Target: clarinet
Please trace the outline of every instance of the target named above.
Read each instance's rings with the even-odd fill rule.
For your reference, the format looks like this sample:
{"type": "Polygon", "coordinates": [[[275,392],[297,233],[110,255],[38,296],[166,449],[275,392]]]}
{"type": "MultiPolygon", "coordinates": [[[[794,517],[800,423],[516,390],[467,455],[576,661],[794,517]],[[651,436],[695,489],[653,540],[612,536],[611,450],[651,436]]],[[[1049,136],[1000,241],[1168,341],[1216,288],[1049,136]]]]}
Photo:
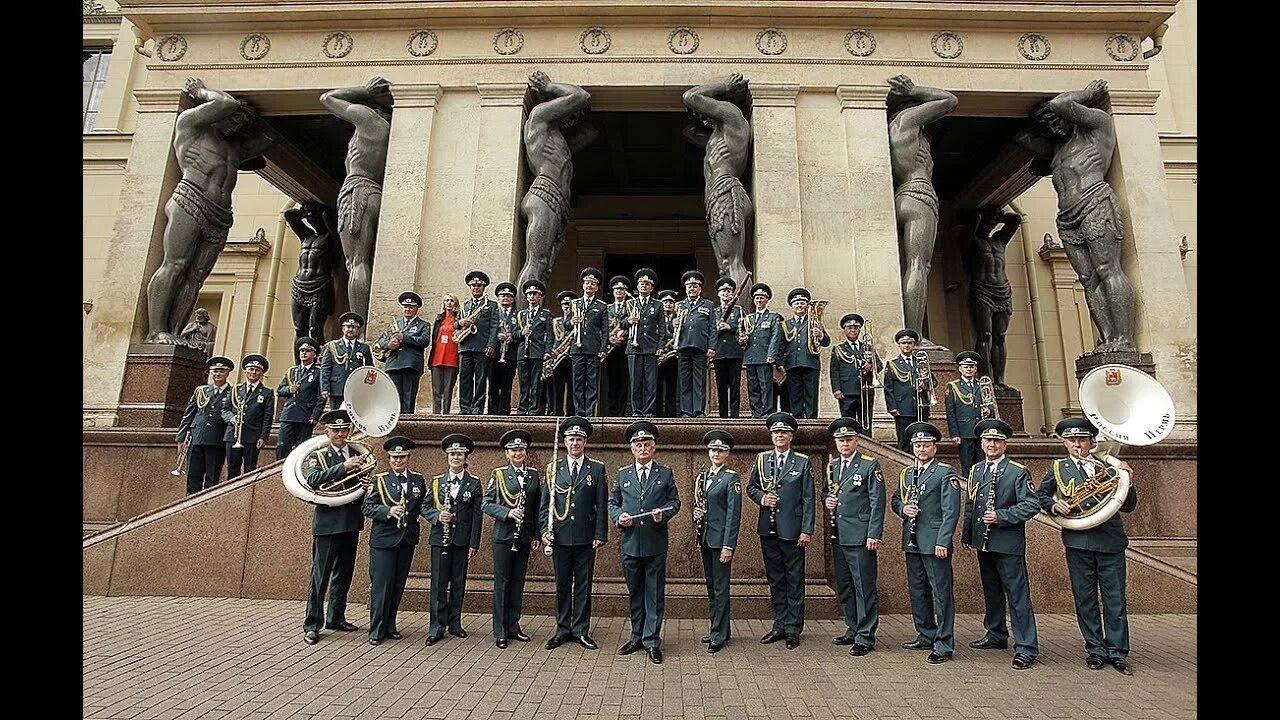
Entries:
{"type": "MultiPolygon", "coordinates": [[[[777,503],[770,509],[769,532],[770,536],[777,536],[777,503]]],[[[771,479],[770,480],[769,487],[765,492],[777,492],[778,479],[777,478],[778,469],[775,465],[771,479]]],[[[777,462],[772,457],[769,462],[777,462]]],[[[762,481],[762,490],[764,485],[762,481]]]]}
{"type": "Polygon", "coordinates": [[[830,511],[829,536],[835,545],[839,538],[837,519],[837,513],[839,500],[840,484],[834,477],[832,469],[832,463],[829,462],[827,466],[827,484],[828,494],[834,493],[836,497],[836,508],[830,511]]]}
{"type": "Polygon", "coordinates": [[[525,509],[526,483],[525,474],[523,469],[517,473],[520,489],[516,499],[515,509],[522,513],[522,520],[516,524],[513,533],[513,539],[511,547],[511,552],[517,552],[521,533],[521,529],[524,523],[523,518],[523,513],[525,509]]]}
{"type": "MultiPolygon", "coordinates": [[[[449,551],[453,521],[451,516],[451,520],[443,526],[442,533],[443,547],[441,553],[443,555],[448,555],[449,551]]],[[[448,487],[446,487],[444,502],[443,511],[452,514],[453,504],[453,500],[448,487]]]]}
{"type": "MultiPolygon", "coordinates": [[[[992,474],[992,479],[988,489],[985,511],[989,512],[995,512],[995,500],[996,484],[1003,471],[999,470],[992,474]]],[[[981,551],[988,551],[989,539],[993,525],[984,523],[984,529],[981,548],[980,546],[981,551]]]]}
{"type": "MultiPolygon", "coordinates": [[[[918,508],[919,489],[919,474],[920,468],[916,464],[913,471],[913,480],[908,489],[909,500],[908,505],[916,504],[918,508]]],[[[915,549],[918,548],[917,539],[918,512],[916,518],[910,518],[910,523],[907,547],[915,549]]]]}

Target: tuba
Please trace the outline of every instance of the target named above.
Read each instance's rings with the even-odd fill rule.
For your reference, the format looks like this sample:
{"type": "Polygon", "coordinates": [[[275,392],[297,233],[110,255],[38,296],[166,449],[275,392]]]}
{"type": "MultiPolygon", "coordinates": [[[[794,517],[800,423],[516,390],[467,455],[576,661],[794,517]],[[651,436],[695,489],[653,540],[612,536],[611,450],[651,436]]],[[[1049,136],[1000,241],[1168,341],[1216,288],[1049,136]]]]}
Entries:
{"type": "Polygon", "coordinates": [[[979,394],[979,402],[980,414],[982,419],[999,419],[999,409],[996,399],[994,383],[991,377],[985,375],[978,378],[977,383],[979,394]]]}
{"type": "MultiPolygon", "coordinates": [[[[347,444],[362,455],[362,465],[340,478],[314,488],[306,481],[306,460],[331,443],[326,435],[318,435],[302,443],[287,456],[282,471],[282,479],[287,490],[299,499],[312,504],[334,507],[351,503],[363,497],[377,464],[377,458],[368,445],[350,439],[347,444]]],[[[381,437],[390,433],[399,421],[399,394],[389,376],[383,371],[374,367],[362,367],[352,372],[345,382],[343,409],[347,410],[355,427],[367,436],[381,437]]]]}
{"type": "MultiPolygon", "coordinates": [[[[1151,445],[1165,439],[1172,431],[1175,412],[1172,398],[1159,382],[1141,370],[1127,365],[1107,364],[1089,371],[1081,380],[1079,394],[1084,415],[1094,424],[1101,436],[1116,443],[1137,446],[1151,445]]],[[[1087,530],[1108,521],[1122,506],[1131,487],[1130,474],[1111,452],[1096,451],[1076,460],[1091,460],[1098,469],[1080,486],[1066,489],[1060,480],[1053,498],[1067,503],[1072,509],[1066,516],[1048,514],[1052,521],[1067,530],[1087,530]]]]}

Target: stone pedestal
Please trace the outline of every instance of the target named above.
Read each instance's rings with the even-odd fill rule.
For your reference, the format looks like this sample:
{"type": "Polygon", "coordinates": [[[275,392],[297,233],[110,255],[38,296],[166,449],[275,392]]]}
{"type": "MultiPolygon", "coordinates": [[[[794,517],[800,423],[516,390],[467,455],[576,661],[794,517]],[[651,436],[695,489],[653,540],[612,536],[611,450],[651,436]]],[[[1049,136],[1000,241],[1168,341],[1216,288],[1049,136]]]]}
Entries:
{"type": "Polygon", "coordinates": [[[1120,364],[1134,367],[1156,378],[1155,366],[1152,353],[1128,352],[1105,352],[1081,355],[1075,362],[1077,384],[1090,371],[1100,366],[1110,364],[1120,364]]]}
{"type": "Polygon", "coordinates": [[[142,427],[176,427],[194,388],[206,382],[208,374],[205,352],[190,347],[146,344],[133,344],[128,350],[119,407],[118,424],[123,426],[142,427]]]}
{"type": "Polygon", "coordinates": [[[1028,434],[1025,430],[1025,424],[1023,410],[1023,399],[1020,391],[1013,388],[1002,389],[998,387],[995,392],[1000,418],[1011,426],[1016,436],[1024,436],[1028,434]]]}

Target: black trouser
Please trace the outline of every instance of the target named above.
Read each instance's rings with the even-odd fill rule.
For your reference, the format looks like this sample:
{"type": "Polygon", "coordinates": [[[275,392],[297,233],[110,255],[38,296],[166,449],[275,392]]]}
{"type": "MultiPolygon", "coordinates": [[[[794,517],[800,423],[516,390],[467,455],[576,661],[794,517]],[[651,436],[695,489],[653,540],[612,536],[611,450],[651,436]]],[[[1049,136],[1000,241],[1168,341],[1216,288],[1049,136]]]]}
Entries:
{"type": "Polygon", "coordinates": [[[516,372],[516,359],[509,355],[505,362],[499,363],[496,359],[492,361],[489,381],[488,398],[488,414],[499,415],[510,415],[512,389],[516,372]]]}
{"type": "Polygon", "coordinates": [[[775,411],[774,383],[772,378],[774,366],[766,364],[746,366],[749,404],[752,417],[761,418],[766,417],[775,411]]]}
{"type": "Polygon", "coordinates": [[[661,648],[661,630],[665,608],[665,590],[667,553],[641,557],[624,554],[622,556],[622,568],[629,594],[629,612],[631,624],[630,642],[641,642],[646,649],[661,648]]]}
{"type": "MultiPolygon", "coordinates": [[[[543,359],[530,357],[526,360],[521,360],[518,364],[518,373],[520,393],[518,413],[522,415],[541,415],[546,414],[545,398],[543,396],[543,383],[541,376],[544,363],[543,359]]],[[[547,384],[551,384],[550,378],[547,384]]]]}
{"type": "Polygon", "coordinates": [[[414,545],[403,544],[393,548],[378,548],[370,547],[369,570],[371,583],[370,598],[370,625],[369,638],[382,640],[391,633],[398,631],[396,620],[397,613],[403,594],[415,549],[414,545]]]}
{"type": "Polygon", "coordinates": [[[416,398],[422,374],[422,370],[406,369],[398,369],[387,372],[398,392],[399,396],[401,414],[409,414],[414,412],[416,407],[416,398]]]}
{"type": "Polygon", "coordinates": [[[721,645],[727,642],[731,634],[730,587],[731,563],[720,563],[721,548],[710,548],[703,545],[701,549],[702,563],[707,587],[709,606],[709,631],[711,644],[721,645]]]}
{"type": "Polygon", "coordinates": [[[817,417],[817,409],[818,369],[803,367],[787,368],[787,378],[786,382],[790,405],[792,415],[798,419],[817,417]]]}
{"type": "Polygon", "coordinates": [[[600,363],[596,355],[579,354],[569,356],[572,363],[572,390],[574,410],[578,415],[586,417],[594,416],[598,414],[596,407],[599,388],[599,371],[600,363]]]}
{"type": "Polygon", "coordinates": [[[332,410],[341,409],[344,397],[345,396],[340,395],[330,395],[329,401],[330,403],[330,409],[332,410]]]}
{"type": "Polygon", "coordinates": [[[323,624],[330,626],[346,620],[345,613],[348,593],[354,571],[359,530],[337,534],[313,536],[313,558],[304,629],[318,632],[323,624]],[[327,613],[323,612],[326,589],[329,597],[327,613]]]}
{"type": "Polygon", "coordinates": [[[277,439],[277,459],[285,459],[291,451],[311,436],[313,425],[309,422],[281,421],[277,439]]]}
{"type": "Polygon", "coordinates": [[[799,546],[796,540],[784,540],[774,536],[761,536],[761,546],[767,579],[769,584],[773,626],[773,630],[783,632],[789,637],[798,637],[803,630],[805,589],[804,580],[805,549],[799,546]]]}
{"type": "MultiPolygon", "coordinates": [[[[905,430],[908,425],[917,421],[917,417],[915,413],[907,415],[903,414],[894,417],[898,448],[909,454],[912,452],[912,444],[905,430]]],[[[924,407],[922,417],[923,421],[928,421],[929,415],[928,409],[924,407]]]]}
{"type": "Polygon", "coordinates": [[[483,414],[488,376],[490,371],[488,358],[481,352],[459,352],[459,414],[483,414]]]}
{"type": "Polygon", "coordinates": [[[551,377],[544,381],[543,385],[546,396],[544,406],[546,413],[557,417],[563,417],[575,414],[574,402],[572,388],[572,361],[570,357],[566,357],[557,365],[551,377]]]}
{"type": "Polygon", "coordinates": [[[971,467],[976,464],[982,461],[983,455],[981,451],[980,442],[977,438],[961,438],[959,449],[959,457],[961,468],[961,477],[967,478],[971,467]]]}
{"type": "Polygon", "coordinates": [[[865,428],[866,427],[861,417],[861,408],[862,402],[858,393],[845,393],[844,398],[838,401],[840,413],[841,417],[854,418],[865,428]]]}
{"type": "Polygon", "coordinates": [[[552,558],[556,583],[556,635],[560,637],[568,635],[578,638],[588,634],[591,616],[591,592],[594,573],[595,548],[590,545],[574,545],[570,546],[554,545],[552,558]]]}
{"type": "Polygon", "coordinates": [[[442,636],[446,628],[453,629],[461,629],[461,615],[465,590],[469,547],[465,545],[455,545],[448,548],[447,554],[443,553],[444,547],[433,545],[431,549],[432,554],[431,577],[431,600],[429,634],[442,636]]]}
{"type": "Polygon", "coordinates": [[[724,418],[738,418],[740,414],[740,406],[742,358],[732,358],[722,359],[718,358],[714,360],[716,381],[717,398],[719,407],[719,417],[724,418]]]}
{"type": "Polygon", "coordinates": [[[1038,656],[1038,642],[1034,613],[1031,603],[1025,555],[977,551],[985,607],[984,622],[987,637],[1001,644],[1008,642],[1009,632],[1006,623],[1006,599],[1013,626],[1015,654],[1024,655],[1034,659],[1038,656]]]}
{"type": "Polygon", "coordinates": [[[1098,655],[1110,660],[1126,660],[1130,650],[1126,592],[1126,560],[1124,552],[1097,552],[1066,547],[1066,556],[1078,622],[1088,654],[1098,655]],[[1102,615],[1099,619],[1099,595],[1101,595],[1102,615]]]}
{"type": "Polygon", "coordinates": [[[790,394],[788,389],[789,385],[789,380],[781,384],[775,384],[775,395],[777,399],[778,407],[778,411],[791,413],[791,401],[790,394]]]}
{"type": "Polygon", "coordinates": [[[522,603],[530,551],[530,544],[521,542],[514,546],[518,549],[513,552],[511,543],[492,543],[494,580],[493,589],[493,607],[492,628],[495,639],[505,639],[521,631],[522,603]]]}
{"type": "Polygon", "coordinates": [[[691,348],[677,352],[679,395],[679,417],[705,417],[707,372],[707,358],[705,350],[691,348]]]}
{"type": "Polygon", "coordinates": [[[951,654],[954,650],[954,605],[951,555],[941,560],[932,554],[922,554],[907,552],[906,556],[908,582],[914,627],[917,632],[917,641],[931,644],[934,652],[951,654]]]}
{"type": "Polygon", "coordinates": [[[847,546],[833,543],[833,560],[838,597],[846,627],[845,637],[868,648],[874,648],[876,632],[878,627],[877,552],[866,549],[865,544],[847,546]]]}
{"type": "Polygon", "coordinates": [[[225,460],[226,446],[222,444],[216,445],[191,445],[188,450],[187,487],[185,492],[189,495],[213,487],[219,482],[225,460]]]}
{"type": "Polygon", "coordinates": [[[632,415],[638,417],[654,417],[656,413],[657,387],[657,371],[656,354],[632,354],[627,356],[630,379],[630,398],[632,415]]]}
{"type": "Polygon", "coordinates": [[[617,417],[625,415],[630,387],[627,356],[625,354],[625,348],[616,348],[607,356],[604,364],[606,396],[603,415],[617,417]]]}
{"type": "Polygon", "coordinates": [[[673,357],[664,364],[657,366],[656,374],[657,380],[657,391],[658,417],[675,417],[679,416],[678,393],[678,361],[673,357]]]}
{"type": "Polygon", "coordinates": [[[234,448],[234,441],[224,443],[228,470],[227,479],[233,478],[256,469],[260,451],[255,440],[247,440],[242,448],[234,448]]]}

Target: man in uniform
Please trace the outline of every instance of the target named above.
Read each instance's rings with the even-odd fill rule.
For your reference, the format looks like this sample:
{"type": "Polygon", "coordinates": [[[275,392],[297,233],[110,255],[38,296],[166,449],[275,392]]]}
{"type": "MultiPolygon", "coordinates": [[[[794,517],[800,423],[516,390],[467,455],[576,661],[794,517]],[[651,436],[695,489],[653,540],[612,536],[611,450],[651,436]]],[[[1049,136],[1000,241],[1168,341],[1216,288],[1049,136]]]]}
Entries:
{"type": "Polygon", "coordinates": [[[759,640],[763,645],[785,639],[788,650],[798,647],[804,621],[804,583],[805,549],[811,541],[814,530],[814,476],[809,457],[790,448],[798,424],[789,413],[777,412],[767,417],[764,424],[770,431],[774,449],[757,454],[746,492],[760,508],[757,526],[770,593],[773,624],[771,630],[759,640]]]}
{"type": "Polygon", "coordinates": [[[604,383],[605,395],[603,415],[617,417],[626,415],[626,407],[630,386],[626,353],[629,344],[630,330],[629,318],[631,307],[630,295],[631,281],[626,276],[618,275],[611,278],[610,283],[613,299],[607,307],[607,314],[609,334],[604,348],[606,355],[604,362],[604,383]]]}
{"type": "Polygon", "coordinates": [[[493,311],[497,325],[497,343],[496,358],[490,362],[491,369],[488,393],[488,414],[497,415],[510,415],[512,387],[515,379],[520,336],[515,305],[515,284],[503,281],[496,286],[495,293],[498,299],[498,307],[493,311]]]}
{"type": "Polygon", "coordinates": [[[948,433],[953,443],[958,446],[961,471],[961,476],[968,477],[970,468],[979,461],[980,451],[976,428],[977,423],[982,418],[980,397],[976,380],[979,356],[974,351],[963,351],[956,356],[960,377],[948,383],[945,398],[945,405],[948,433]]]}
{"type": "Polygon", "coordinates": [[[483,512],[495,519],[491,535],[493,558],[493,634],[498,648],[505,649],[510,639],[528,643],[532,639],[522,631],[520,623],[523,596],[530,553],[538,549],[538,521],[542,484],[537,470],[525,464],[532,437],[530,431],[512,428],[502,436],[499,443],[505,450],[508,465],[493,470],[481,506],[483,512]]]}
{"type": "Polygon", "coordinates": [[[907,575],[912,612],[917,638],[903,644],[904,649],[931,650],[927,660],[931,665],[951,661],[954,650],[954,614],[953,573],[951,555],[953,534],[960,515],[959,480],[950,466],[934,461],[941,432],[927,422],[914,422],[905,428],[916,463],[901,470],[898,490],[891,502],[892,511],[903,519],[903,548],[906,554],[907,575]]]}
{"type": "Polygon", "coordinates": [[[657,367],[656,354],[665,339],[663,335],[663,308],[653,297],[656,281],[656,271],[643,267],[634,274],[638,296],[634,301],[634,310],[628,319],[629,327],[633,327],[634,342],[628,341],[626,347],[630,380],[630,400],[633,417],[655,417],[657,409],[657,367]]]}
{"type": "Polygon", "coordinates": [[[295,340],[295,346],[301,362],[287,370],[276,389],[276,396],[287,398],[280,416],[280,428],[277,440],[277,459],[284,459],[295,448],[311,435],[312,428],[320,418],[324,408],[324,399],[320,393],[319,368],[316,359],[319,343],[308,337],[295,340]]]}
{"type": "Polygon", "coordinates": [[[781,354],[781,328],[782,316],[766,308],[773,295],[769,284],[757,283],[750,288],[755,310],[744,316],[740,342],[744,342],[743,362],[746,367],[749,404],[752,417],[763,418],[775,411],[775,399],[773,373],[781,354]]]}
{"type": "Polygon", "coordinates": [[[270,365],[264,355],[254,353],[244,356],[241,367],[246,381],[225,394],[221,414],[226,427],[223,438],[228,460],[228,479],[256,469],[260,450],[265,445],[270,433],[275,409],[275,397],[273,391],[261,383],[263,375],[270,365]],[[237,429],[237,423],[243,423],[243,428],[237,429]],[[242,447],[235,447],[238,440],[242,447]]]}
{"type": "Polygon", "coordinates": [[[187,485],[186,491],[188,495],[215,486],[219,481],[226,455],[224,440],[227,425],[222,413],[229,389],[227,378],[230,370],[234,369],[234,363],[229,357],[215,356],[206,361],[212,383],[196,387],[187,404],[179,424],[176,439],[180,448],[184,443],[188,446],[187,485]]]}
{"type": "Polygon", "coordinates": [[[740,474],[724,466],[735,443],[731,433],[714,430],[705,434],[703,440],[708,449],[709,467],[695,478],[693,515],[707,588],[709,604],[709,632],[701,641],[709,645],[708,654],[714,654],[722,650],[730,637],[731,624],[730,607],[730,585],[731,565],[740,527],[742,496],[742,487],[740,474]]]}
{"type": "MultiPolygon", "coordinates": [[[[787,373],[786,385],[791,411],[797,418],[816,418],[818,410],[818,377],[820,369],[820,354],[809,351],[812,318],[808,314],[812,295],[806,288],[798,287],[788,292],[788,303],[792,308],[794,315],[782,322],[782,352],[787,373]]],[[[818,345],[825,348],[830,345],[830,336],[823,327],[818,345]]]]}
{"type": "Polygon", "coordinates": [[[591,592],[596,551],[606,543],[608,531],[608,485],[604,463],[585,456],[586,441],[593,431],[591,423],[578,415],[563,420],[558,430],[566,450],[566,458],[546,466],[547,492],[542,495],[539,508],[539,528],[544,529],[542,539],[551,556],[556,583],[556,632],[544,645],[549,651],[572,639],[587,649],[597,651],[598,645],[589,635],[591,615],[591,592]]]}
{"type": "MultiPolygon", "coordinates": [[[[347,632],[357,630],[357,626],[347,621],[345,615],[348,594],[354,570],[359,534],[364,525],[361,500],[355,500],[339,506],[315,505],[312,525],[313,557],[304,625],[304,642],[309,645],[317,644],[322,620],[326,629],[347,632]],[[324,612],[326,589],[329,595],[327,612],[324,612]]],[[[350,475],[363,464],[363,455],[346,443],[352,426],[347,410],[329,410],[319,417],[319,422],[325,425],[329,445],[321,447],[307,457],[303,465],[307,485],[314,490],[350,475]]]]}
{"type": "Polygon", "coordinates": [[[417,446],[412,440],[402,436],[396,436],[384,441],[383,448],[387,452],[390,470],[374,475],[373,484],[365,494],[361,508],[363,515],[371,519],[369,538],[370,610],[370,644],[379,645],[383,639],[401,639],[403,635],[397,630],[396,616],[403,594],[416,546],[420,538],[419,518],[426,489],[425,476],[407,469],[411,450],[417,446]]]}
{"type": "Polygon", "coordinates": [[[724,418],[738,418],[740,414],[740,399],[741,371],[743,363],[743,348],[739,341],[743,316],[742,308],[731,303],[737,290],[737,284],[732,278],[722,277],[716,282],[717,292],[720,302],[714,311],[713,322],[715,333],[708,357],[714,361],[719,417],[724,418]]]}
{"type": "Polygon", "coordinates": [[[566,319],[565,329],[576,335],[570,347],[570,359],[572,363],[572,389],[575,411],[588,417],[599,414],[597,407],[600,361],[604,356],[608,333],[607,305],[595,297],[603,280],[603,273],[595,268],[587,266],[581,273],[583,296],[572,303],[572,311],[566,319]]]}
{"type": "Polygon", "coordinates": [[[679,512],[680,502],[672,469],[653,461],[657,435],[657,427],[649,421],[637,421],[628,426],[623,435],[631,446],[634,463],[619,468],[609,497],[608,510],[610,521],[620,528],[621,562],[628,589],[631,630],[629,641],[619,648],[618,655],[629,655],[644,647],[651,663],[662,664],[661,632],[665,606],[665,590],[668,544],[668,521],[679,512]]]}
{"type": "MultiPolygon", "coordinates": [[[[1085,644],[1087,668],[1098,671],[1109,661],[1122,675],[1132,675],[1127,660],[1130,649],[1127,614],[1125,550],[1128,540],[1120,513],[1132,512],[1137,506],[1137,489],[1132,484],[1118,511],[1105,522],[1086,530],[1061,530],[1078,622],[1085,644]],[[1099,614],[1099,595],[1101,599],[1101,620],[1099,614]]],[[[1097,429],[1086,418],[1067,418],[1058,423],[1054,432],[1062,439],[1070,457],[1055,460],[1039,486],[1041,508],[1054,515],[1068,515],[1072,510],[1066,500],[1090,478],[1104,469],[1096,458],[1090,455],[1096,444],[1097,429]]],[[[1132,468],[1122,461],[1119,466],[1132,474],[1132,468]]]]}
{"type": "Polygon", "coordinates": [[[870,386],[876,372],[884,367],[870,345],[858,340],[865,320],[858,313],[848,313],[841,318],[841,325],[845,338],[843,342],[832,346],[830,374],[832,393],[839,404],[841,416],[857,419],[859,427],[869,427],[872,421],[874,401],[874,392],[870,386]]]}
{"type": "Polygon", "coordinates": [[[432,550],[430,631],[424,644],[431,646],[443,639],[446,628],[451,635],[462,638],[468,635],[460,623],[465,591],[467,566],[478,550],[482,524],[481,515],[482,490],[480,480],[467,471],[467,457],[474,449],[474,442],[466,434],[454,433],[442,438],[441,445],[448,459],[448,471],[434,476],[431,484],[427,489],[421,512],[423,518],[432,525],[429,538],[432,550]]]}
{"type": "Polygon", "coordinates": [[[470,296],[460,309],[459,329],[469,329],[466,337],[459,342],[459,400],[460,414],[483,414],[492,359],[497,357],[498,304],[484,295],[490,282],[489,276],[481,270],[471,270],[464,278],[470,290],[470,296]]]}
{"type": "Polygon", "coordinates": [[[320,385],[322,397],[330,403],[330,410],[342,407],[344,388],[348,375],[358,367],[373,366],[372,349],[358,338],[365,320],[356,312],[348,312],[339,317],[344,337],[326,343],[321,353],[320,362],[320,385]]]}
{"type": "MultiPolygon", "coordinates": [[[[547,413],[559,417],[575,414],[572,375],[572,358],[566,355],[556,366],[551,377],[545,381],[544,386],[547,397],[545,402],[547,413]]],[[[570,331],[567,326],[577,294],[570,290],[566,290],[559,293],[557,298],[563,313],[552,320],[552,330],[554,337],[554,346],[559,347],[564,341],[566,336],[570,331]]]]}
{"type": "Polygon", "coordinates": [[[674,346],[677,352],[679,395],[679,416],[683,418],[704,417],[706,404],[707,361],[715,356],[713,346],[716,330],[716,323],[712,318],[715,308],[709,300],[701,297],[704,281],[703,275],[694,269],[685,273],[682,278],[687,297],[676,305],[676,341],[674,346]]]}
{"type": "Polygon", "coordinates": [[[533,279],[525,282],[523,290],[529,306],[517,313],[517,343],[512,347],[516,352],[520,392],[518,415],[542,415],[547,413],[544,398],[544,383],[541,377],[544,361],[555,345],[556,336],[553,330],[554,319],[550,311],[541,305],[547,288],[540,280],[533,279]]]}
{"type": "Polygon", "coordinates": [[[831,641],[837,645],[852,645],[850,656],[864,656],[873,650],[878,626],[877,551],[882,543],[886,497],[883,475],[878,459],[858,451],[859,434],[863,429],[855,418],[841,417],[829,423],[828,432],[835,439],[838,455],[828,463],[822,501],[831,515],[830,527],[837,591],[846,626],[845,632],[831,641]]]}
{"type": "MultiPolygon", "coordinates": [[[[657,393],[658,417],[675,417],[679,416],[678,391],[679,386],[678,363],[672,354],[665,362],[657,365],[657,393]]],[[[660,348],[674,342],[675,329],[674,325],[675,311],[678,295],[676,291],[668,289],[659,292],[658,297],[661,302],[663,310],[660,335],[662,339],[660,348]]]]}
{"type": "Polygon", "coordinates": [[[384,368],[399,393],[401,414],[414,413],[419,384],[425,368],[424,351],[433,342],[430,324],[417,316],[423,300],[415,291],[405,291],[399,295],[398,301],[402,307],[402,317],[396,320],[389,332],[380,337],[376,344],[379,349],[386,353],[384,368]]]}
{"type": "Polygon", "coordinates": [[[929,407],[925,404],[927,394],[932,391],[933,377],[924,378],[918,373],[923,373],[923,368],[917,369],[914,357],[915,349],[920,337],[918,332],[910,328],[901,330],[894,336],[901,354],[888,362],[884,376],[884,392],[887,411],[894,417],[898,448],[906,452],[912,452],[910,435],[906,431],[907,426],[918,421],[928,421],[930,413],[929,407]]]}
{"type": "Polygon", "coordinates": [[[1038,486],[1025,466],[1006,458],[1007,440],[1012,434],[1012,428],[998,418],[977,422],[976,431],[980,438],[985,461],[975,466],[969,475],[966,511],[962,533],[962,541],[967,550],[976,548],[984,598],[985,614],[984,618],[985,636],[968,644],[973,649],[1005,649],[1008,645],[1009,634],[1005,613],[1007,599],[1014,630],[1015,650],[1012,666],[1015,670],[1028,670],[1038,655],[1037,631],[1031,602],[1025,554],[1026,550],[1025,523],[1039,513],[1040,501],[1036,491],[1038,486]]]}

